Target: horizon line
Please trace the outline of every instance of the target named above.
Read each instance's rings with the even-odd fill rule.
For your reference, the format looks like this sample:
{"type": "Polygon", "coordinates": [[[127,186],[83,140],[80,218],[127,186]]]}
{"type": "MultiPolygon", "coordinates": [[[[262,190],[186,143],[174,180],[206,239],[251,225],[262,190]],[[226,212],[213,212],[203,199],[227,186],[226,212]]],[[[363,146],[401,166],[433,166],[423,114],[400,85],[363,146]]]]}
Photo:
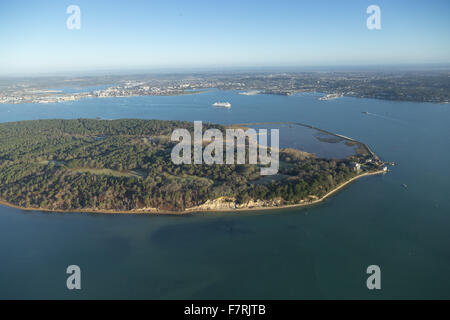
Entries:
{"type": "Polygon", "coordinates": [[[209,73],[216,72],[225,73],[248,72],[257,72],[258,69],[260,73],[270,72],[306,72],[314,71],[318,72],[345,71],[344,69],[352,69],[346,71],[353,71],[358,68],[361,71],[375,71],[373,70],[383,71],[384,68],[389,68],[391,72],[393,67],[400,71],[421,71],[439,68],[450,68],[450,62],[443,62],[439,63],[399,63],[367,64],[340,64],[294,65],[278,66],[274,65],[258,66],[175,66],[149,67],[117,68],[95,68],[79,70],[64,70],[48,72],[16,72],[0,73],[0,78],[40,77],[89,76],[141,75],[150,74],[178,74],[201,73],[209,73]]]}

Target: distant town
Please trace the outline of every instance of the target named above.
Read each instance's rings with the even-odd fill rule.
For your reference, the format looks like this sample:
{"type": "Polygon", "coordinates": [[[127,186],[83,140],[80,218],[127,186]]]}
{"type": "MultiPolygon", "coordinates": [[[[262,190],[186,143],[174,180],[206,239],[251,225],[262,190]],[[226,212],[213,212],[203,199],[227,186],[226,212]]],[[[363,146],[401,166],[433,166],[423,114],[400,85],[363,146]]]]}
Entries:
{"type": "Polygon", "coordinates": [[[74,101],[87,98],[101,98],[143,96],[166,96],[198,93],[213,88],[224,90],[240,90],[243,95],[265,94],[288,95],[309,92],[324,93],[320,100],[330,100],[342,97],[353,97],[403,101],[408,101],[438,103],[450,103],[450,71],[443,71],[349,72],[238,73],[220,74],[207,73],[203,74],[182,74],[110,76],[96,76],[71,78],[57,77],[23,78],[0,78],[0,103],[5,104],[38,103],[54,103],[74,101]]]}

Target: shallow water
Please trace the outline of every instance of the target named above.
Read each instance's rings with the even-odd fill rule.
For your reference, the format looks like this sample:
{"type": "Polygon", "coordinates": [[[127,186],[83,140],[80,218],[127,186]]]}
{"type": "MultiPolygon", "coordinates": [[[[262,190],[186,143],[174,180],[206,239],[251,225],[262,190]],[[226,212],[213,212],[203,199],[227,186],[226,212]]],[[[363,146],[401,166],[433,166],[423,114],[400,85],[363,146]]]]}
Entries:
{"type": "Polygon", "coordinates": [[[279,148],[295,148],[315,155],[320,158],[329,158],[342,159],[352,155],[356,154],[356,145],[347,145],[348,140],[311,128],[295,123],[278,123],[276,124],[268,123],[248,125],[248,127],[255,129],[258,133],[261,129],[267,129],[267,140],[270,146],[271,139],[270,136],[271,129],[279,129],[279,148]]]}

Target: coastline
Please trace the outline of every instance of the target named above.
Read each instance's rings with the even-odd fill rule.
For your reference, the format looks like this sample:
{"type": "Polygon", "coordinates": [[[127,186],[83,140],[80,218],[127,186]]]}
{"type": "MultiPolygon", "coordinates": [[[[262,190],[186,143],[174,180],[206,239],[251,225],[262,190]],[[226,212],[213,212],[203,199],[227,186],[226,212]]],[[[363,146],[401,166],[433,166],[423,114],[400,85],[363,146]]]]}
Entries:
{"type": "Polygon", "coordinates": [[[124,98],[156,96],[166,96],[164,97],[176,96],[191,95],[204,93],[208,90],[195,90],[189,91],[178,92],[170,94],[151,94],[147,95],[139,94],[135,94],[120,96],[122,95],[106,96],[97,96],[85,95],[88,94],[92,94],[89,92],[84,92],[75,94],[68,94],[59,96],[57,97],[63,100],[48,101],[50,100],[43,100],[23,101],[19,102],[11,103],[7,101],[0,101],[0,105],[3,104],[19,105],[24,104],[57,104],[61,103],[74,102],[86,99],[97,99],[120,98],[124,98]],[[68,95],[72,95],[71,99],[65,99],[68,95]]]}
{"type": "Polygon", "coordinates": [[[303,207],[317,204],[322,202],[346,186],[359,179],[364,177],[386,173],[382,170],[378,171],[370,172],[366,172],[356,176],[341,184],[320,198],[312,201],[299,204],[264,207],[254,207],[234,209],[205,210],[197,209],[186,209],[182,211],[159,210],[159,209],[143,211],[137,210],[130,210],[126,211],[116,210],[100,210],[88,209],[66,210],[55,210],[40,208],[28,208],[15,205],[0,199],[0,205],[24,211],[38,211],[50,213],[85,213],[108,214],[115,214],[158,215],[175,215],[177,216],[203,212],[238,212],[249,211],[272,210],[277,210],[290,208],[303,207]]]}

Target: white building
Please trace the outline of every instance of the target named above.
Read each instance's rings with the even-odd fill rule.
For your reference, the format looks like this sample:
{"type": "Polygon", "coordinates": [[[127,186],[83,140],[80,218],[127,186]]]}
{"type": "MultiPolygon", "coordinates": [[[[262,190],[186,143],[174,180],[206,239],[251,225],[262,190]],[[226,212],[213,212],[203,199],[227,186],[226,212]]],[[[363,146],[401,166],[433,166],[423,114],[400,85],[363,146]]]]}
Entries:
{"type": "Polygon", "coordinates": [[[355,171],[358,172],[361,170],[361,164],[360,164],[356,162],[351,162],[350,164],[350,168],[355,171]]]}

